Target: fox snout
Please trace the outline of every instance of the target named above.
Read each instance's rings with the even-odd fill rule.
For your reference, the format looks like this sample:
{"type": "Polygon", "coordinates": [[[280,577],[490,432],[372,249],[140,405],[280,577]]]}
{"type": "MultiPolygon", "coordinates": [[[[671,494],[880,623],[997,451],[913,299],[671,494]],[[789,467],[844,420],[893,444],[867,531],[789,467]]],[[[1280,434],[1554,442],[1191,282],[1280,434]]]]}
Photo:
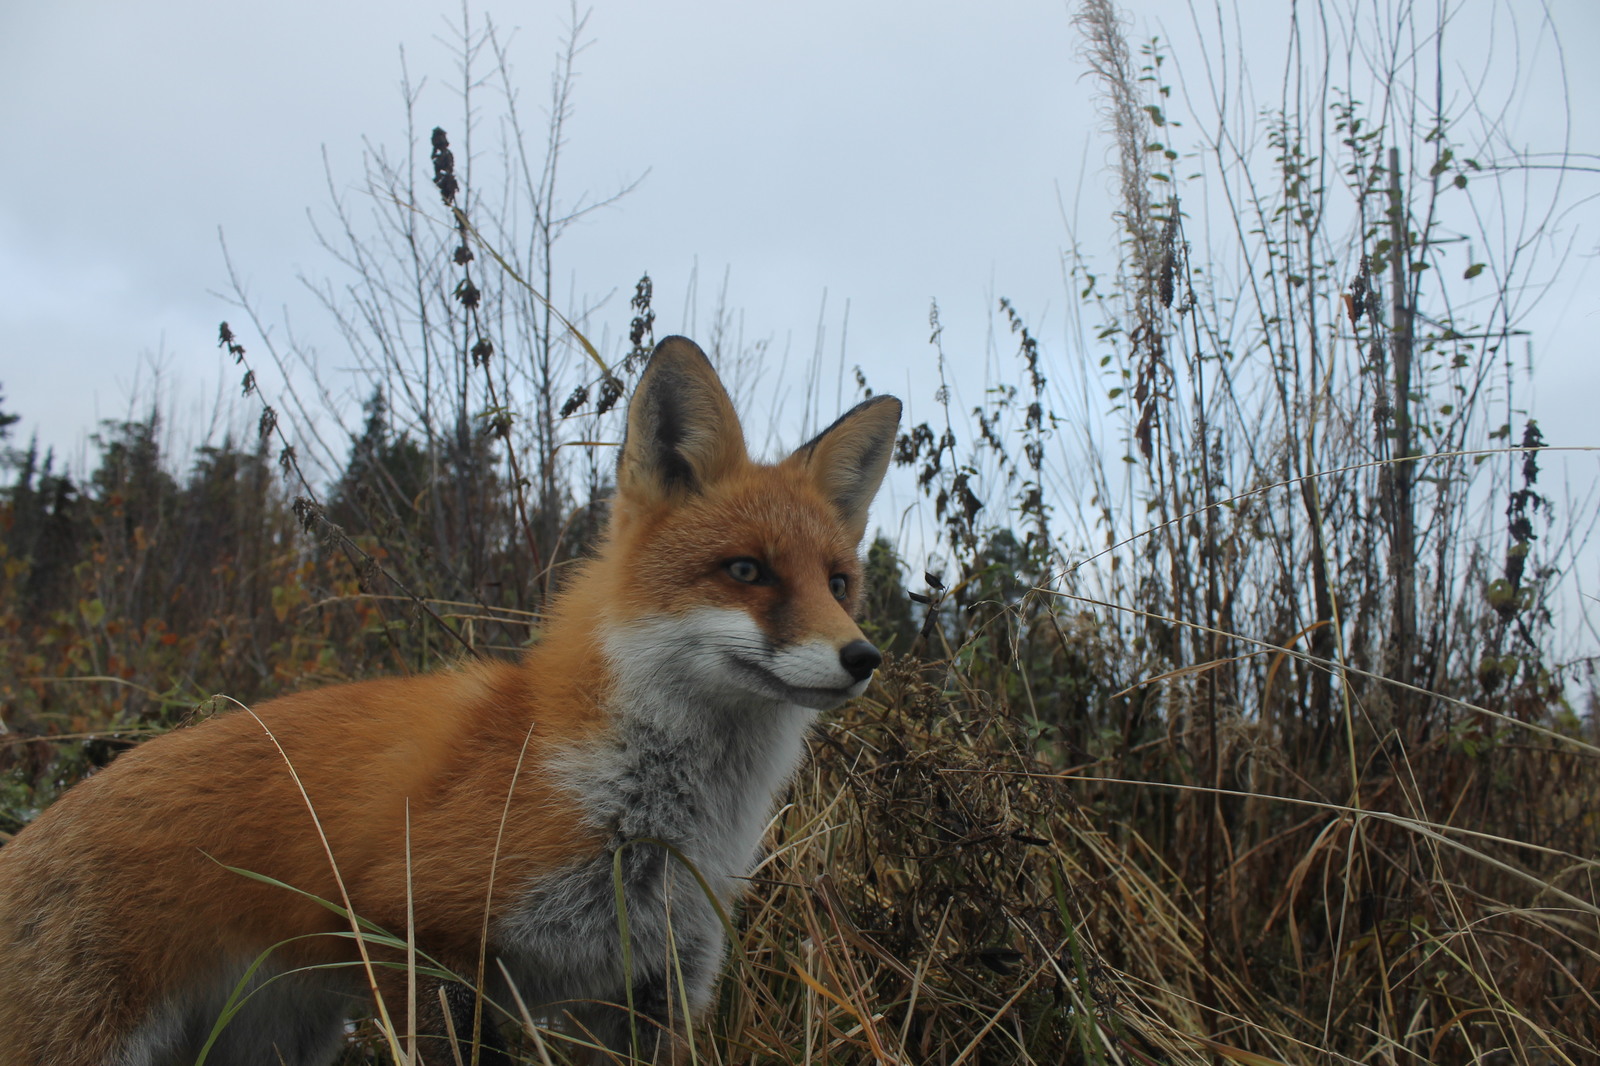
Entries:
{"type": "Polygon", "coordinates": [[[840,665],[859,682],[866,681],[882,662],[882,655],[874,645],[862,638],[846,644],[839,652],[840,665]]]}

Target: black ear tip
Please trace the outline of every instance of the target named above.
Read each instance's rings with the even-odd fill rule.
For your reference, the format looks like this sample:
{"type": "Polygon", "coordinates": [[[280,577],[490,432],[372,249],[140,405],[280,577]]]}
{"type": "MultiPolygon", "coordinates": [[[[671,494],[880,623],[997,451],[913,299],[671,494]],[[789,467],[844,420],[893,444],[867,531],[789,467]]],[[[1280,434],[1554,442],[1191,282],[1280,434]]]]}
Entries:
{"type": "Polygon", "coordinates": [[[650,364],[678,362],[686,360],[710,363],[704,352],[694,341],[680,335],[672,335],[662,339],[656,346],[652,353],[650,364]]]}
{"type": "Polygon", "coordinates": [[[897,419],[901,416],[903,409],[903,403],[895,396],[886,394],[878,394],[858,404],[856,410],[864,411],[882,407],[886,413],[892,412],[897,419]]]}

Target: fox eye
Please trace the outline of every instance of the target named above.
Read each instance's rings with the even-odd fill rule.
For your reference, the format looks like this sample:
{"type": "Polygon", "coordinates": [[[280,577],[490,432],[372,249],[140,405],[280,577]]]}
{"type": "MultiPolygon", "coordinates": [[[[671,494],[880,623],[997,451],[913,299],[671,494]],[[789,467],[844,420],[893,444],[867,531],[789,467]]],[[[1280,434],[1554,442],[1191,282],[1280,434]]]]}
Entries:
{"type": "Polygon", "coordinates": [[[848,592],[848,579],[843,575],[835,575],[830,578],[829,585],[830,591],[834,597],[839,600],[844,600],[848,592]]]}
{"type": "Polygon", "coordinates": [[[764,576],[763,568],[756,560],[749,558],[736,558],[723,565],[727,573],[738,582],[749,584],[755,584],[761,582],[764,576]]]}

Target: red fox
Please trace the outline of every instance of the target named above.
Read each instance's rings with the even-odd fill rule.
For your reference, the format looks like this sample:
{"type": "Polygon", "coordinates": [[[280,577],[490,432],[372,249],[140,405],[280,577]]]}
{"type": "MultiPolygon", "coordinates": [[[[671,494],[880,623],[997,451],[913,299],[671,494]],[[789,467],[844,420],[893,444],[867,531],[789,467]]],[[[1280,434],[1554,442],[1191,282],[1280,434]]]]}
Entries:
{"type": "MultiPolygon", "coordinates": [[[[894,443],[902,408],[892,396],[868,399],[778,464],[752,462],[734,406],[707,358],[690,340],[672,336],[657,346],[629,405],[609,523],[599,549],[557,596],[541,640],[516,663],[474,663],[431,675],[362,682],[301,693],[221,715],[146,743],[72,789],[0,851],[0,1066],[192,1064],[208,1044],[208,1064],[324,1064],[338,1055],[350,1017],[372,1007],[373,981],[402,1034],[409,977],[396,956],[357,942],[350,918],[317,902],[331,900],[459,975],[485,974],[489,998],[529,1009],[608,1049],[669,1059],[681,1045],[685,1014],[706,1008],[725,952],[723,924],[695,871],[725,909],[739,898],[776,798],[798,765],[815,715],[862,693],[882,657],[854,621],[862,599],[859,545],[894,443]],[[219,1034],[218,1016],[244,1000],[219,1034]]],[[[465,1034],[480,1006],[459,984],[423,989],[424,1030],[465,1034]]],[[[418,1048],[428,1062],[456,1062],[445,1043],[418,1048]]],[[[496,1057],[492,1024],[480,1036],[496,1057]]]]}

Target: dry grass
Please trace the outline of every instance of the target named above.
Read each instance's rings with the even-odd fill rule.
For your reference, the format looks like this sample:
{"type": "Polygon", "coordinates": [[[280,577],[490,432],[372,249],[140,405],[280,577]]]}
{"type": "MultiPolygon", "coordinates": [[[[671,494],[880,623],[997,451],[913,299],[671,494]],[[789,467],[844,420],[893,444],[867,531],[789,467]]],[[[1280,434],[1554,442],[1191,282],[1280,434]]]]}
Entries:
{"type": "Polygon", "coordinates": [[[1019,733],[1017,718],[979,692],[946,693],[927,679],[929,669],[901,658],[873,693],[832,726],[788,816],[768,874],[746,919],[747,960],[759,982],[735,973],[718,1026],[724,1061],[747,1061],[743,1048],[791,1062],[1096,1062],[1277,1061],[1584,1062],[1600,1054],[1594,987],[1600,986],[1600,917],[1594,883],[1596,768],[1593,752],[1554,756],[1524,750],[1511,759],[1565,767],[1566,814],[1586,823],[1570,850],[1531,848],[1470,828],[1476,763],[1443,747],[1409,753],[1414,773],[1457,773],[1460,790],[1433,794],[1435,817],[1417,817],[1415,782],[1371,773],[1358,806],[1306,800],[1297,789],[1257,791],[1225,834],[1235,841],[1214,902],[1217,950],[1206,966],[1202,885],[1186,873],[1197,834],[1157,839],[1114,816],[1134,790],[1165,804],[1179,823],[1212,809],[1195,786],[1100,778],[1092,768],[1051,768],[1019,733]]]}

